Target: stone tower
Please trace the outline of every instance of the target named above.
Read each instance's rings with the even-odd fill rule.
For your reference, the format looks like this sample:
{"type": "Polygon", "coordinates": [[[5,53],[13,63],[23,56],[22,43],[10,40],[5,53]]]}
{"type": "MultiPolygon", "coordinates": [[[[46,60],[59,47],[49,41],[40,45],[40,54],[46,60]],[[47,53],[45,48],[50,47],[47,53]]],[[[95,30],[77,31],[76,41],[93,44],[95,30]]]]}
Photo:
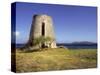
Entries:
{"type": "Polygon", "coordinates": [[[34,15],[33,18],[31,27],[29,39],[28,44],[28,46],[32,48],[39,47],[43,48],[44,47],[56,48],[56,43],[54,33],[53,26],[53,22],[51,17],[47,15],[34,15]],[[37,38],[42,37],[40,36],[45,37],[50,37],[52,40],[49,41],[49,43],[44,42],[44,43],[38,45],[34,45],[34,40],[37,38]]]}

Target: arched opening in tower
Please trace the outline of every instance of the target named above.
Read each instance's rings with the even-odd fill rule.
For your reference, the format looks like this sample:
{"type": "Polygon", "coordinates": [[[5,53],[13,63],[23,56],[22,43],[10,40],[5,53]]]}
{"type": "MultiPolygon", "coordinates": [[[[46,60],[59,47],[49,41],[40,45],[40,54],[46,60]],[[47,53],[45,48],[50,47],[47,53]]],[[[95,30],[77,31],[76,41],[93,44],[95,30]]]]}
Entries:
{"type": "MultiPolygon", "coordinates": [[[[43,21],[42,26],[42,32],[41,30],[42,36],[45,36],[45,23],[43,21]]],[[[45,43],[44,43],[40,46],[43,48],[45,48],[45,43]]]]}
{"type": "Polygon", "coordinates": [[[43,21],[42,26],[42,36],[45,36],[45,23],[43,21]]]}

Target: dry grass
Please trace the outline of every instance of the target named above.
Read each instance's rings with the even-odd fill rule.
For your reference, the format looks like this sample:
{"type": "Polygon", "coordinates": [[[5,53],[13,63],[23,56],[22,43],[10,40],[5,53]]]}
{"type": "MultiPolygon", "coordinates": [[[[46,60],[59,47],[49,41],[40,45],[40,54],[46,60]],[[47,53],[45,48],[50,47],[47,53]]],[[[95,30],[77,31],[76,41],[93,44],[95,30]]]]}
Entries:
{"type": "Polygon", "coordinates": [[[30,52],[29,50],[28,52],[17,50],[16,55],[16,71],[19,72],[30,72],[43,71],[58,70],[76,69],[91,68],[95,68],[97,65],[97,51],[93,49],[94,50],[85,49],[87,50],[81,49],[83,50],[77,49],[79,50],[70,50],[61,48],[57,49],[59,48],[55,49],[46,49],[39,51],[32,52],[32,51],[30,52]]]}

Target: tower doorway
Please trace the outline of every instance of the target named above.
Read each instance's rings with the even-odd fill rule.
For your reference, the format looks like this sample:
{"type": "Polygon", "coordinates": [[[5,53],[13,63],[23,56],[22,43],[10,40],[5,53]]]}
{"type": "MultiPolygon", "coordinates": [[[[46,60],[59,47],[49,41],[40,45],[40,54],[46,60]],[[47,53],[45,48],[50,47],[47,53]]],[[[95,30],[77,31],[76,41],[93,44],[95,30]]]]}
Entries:
{"type": "Polygon", "coordinates": [[[45,36],[45,23],[43,21],[42,26],[42,36],[45,36]]]}
{"type": "MultiPolygon", "coordinates": [[[[41,34],[44,38],[45,34],[45,24],[46,23],[42,22],[42,29],[41,34]]],[[[43,48],[45,48],[45,43],[44,43],[40,46],[43,48]]]]}

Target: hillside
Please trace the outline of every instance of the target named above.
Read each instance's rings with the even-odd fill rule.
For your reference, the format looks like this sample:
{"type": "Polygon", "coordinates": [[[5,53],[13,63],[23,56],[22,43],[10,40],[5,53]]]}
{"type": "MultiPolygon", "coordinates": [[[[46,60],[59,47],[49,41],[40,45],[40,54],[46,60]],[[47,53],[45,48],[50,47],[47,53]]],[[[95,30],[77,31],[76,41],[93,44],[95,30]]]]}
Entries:
{"type": "Polygon", "coordinates": [[[96,63],[97,57],[96,58],[97,54],[97,51],[94,49],[79,49],[75,50],[69,49],[71,50],[67,49],[59,48],[60,49],[56,48],[58,49],[44,49],[37,51],[25,51],[17,50],[16,55],[16,68],[17,72],[30,72],[43,71],[58,70],[76,69],[90,68],[94,68],[98,65],[96,65],[97,61],[96,63]]]}

